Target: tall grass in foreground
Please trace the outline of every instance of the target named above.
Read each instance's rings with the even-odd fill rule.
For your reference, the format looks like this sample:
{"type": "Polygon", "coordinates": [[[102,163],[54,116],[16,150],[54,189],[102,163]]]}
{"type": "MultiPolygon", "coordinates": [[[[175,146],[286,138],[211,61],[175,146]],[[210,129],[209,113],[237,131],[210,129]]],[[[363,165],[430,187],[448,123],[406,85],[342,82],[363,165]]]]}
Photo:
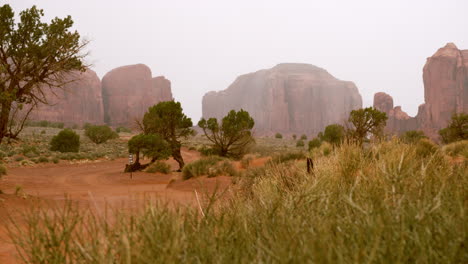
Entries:
{"type": "Polygon", "coordinates": [[[115,215],[107,217],[81,211],[70,204],[52,213],[43,208],[26,215],[26,228],[13,229],[11,234],[25,262],[40,263],[265,263],[468,263],[467,238],[468,161],[454,161],[436,148],[430,153],[418,151],[417,147],[393,141],[371,146],[364,150],[351,144],[335,148],[329,155],[316,158],[314,175],[308,175],[299,162],[273,163],[263,168],[249,170],[240,178],[228,200],[216,201],[214,194],[202,207],[173,208],[160,204],[150,204],[140,213],[115,215]]]}

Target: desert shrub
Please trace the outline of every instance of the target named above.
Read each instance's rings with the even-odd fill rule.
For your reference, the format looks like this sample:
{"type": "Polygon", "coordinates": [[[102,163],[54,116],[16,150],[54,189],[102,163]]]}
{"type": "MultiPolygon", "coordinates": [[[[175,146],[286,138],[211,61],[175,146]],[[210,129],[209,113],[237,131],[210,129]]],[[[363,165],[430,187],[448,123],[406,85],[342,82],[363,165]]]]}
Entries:
{"type": "Polygon", "coordinates": [[[307,140],[307,137],[304,133],[302,136],[301,134],[300,140],[304,141],[307,140]]]}
{"type": "Polygon", "coordinates": [[[46,132],[45,130],[41,130],[41,132],[39,132],[43,135],[47,133],[46,132]]]}
{"type": "Polygon", "coordinates": [[[439,135],[440,135],[443,143],[449,143],[462,140],[467,140],[468,138],[468,114],[462,113],[458,114],[456,114],[452,115],[451,121],[447,127],[439,131],[439,135]]]}
{"type": "Polygon", "coordinates": [[[0,178],[3,178],[1,177],[7,174],[7,170],[5,166],[2,164],[0,164],[0,178]]]}
{"type": "Polygon", "coordinates": [[[246,156],[241,159],[240,163],[242,168],[246,169],[249,168],[250,165],[253,159],[253,157],[249,155],[250,156],[246,156]]]}
{"type": "Polygon", "coordinates": [[[468,140],[462,140],[464,141],[460,141],[454,142],[444,146],[443,149],[444,153],[445,153],[450,156],[455,157],[460,156],[465,158],[468,159],[468,140]]]}
{"type": "Polygon", "coordinates": [[[52,161],[54,164],[58,164],[60,160],[58,159],[60,158],[54,157],[52,160],[52,161]]]}
{"type": "Polygon", "coordinates": [[[109,126],[105,125],[99,126],[91,126],[93,125],[89,126],[85,129],[85,135],[93,142],[97,144],[105,143],[109,140],[113,139],[118,138],[118,134],[112,130],[109,126]]]}
{"type": "Polygon", "coordinates": [[[321,143],[322,143],[320,139],[318,138],[314,138],[314,139],[308,142],[308,145],[309,151],[315,148],[316,148],[320,147],[321,143]]]}
{"type": "Polygon", "coordinates": [[[400,139],[404,142],[408,144],[414,144],[418,142],[420,140],[424,138],[427,138],[424,133],[423,131],[409,130],[411,131],[406,131],[402,136],[401,134],[400,139]]]}
{"type": "Polygon", "coordinates": [[[118,133],[130,133],[132,132],[131,129],[130,129],[126,127],[118,127],[114,130],[118,133]]]}
{"type": "Polygon", "coordinates": [[[54,151],[65,152],[77,152],[79,151],[80,143],[80,137],[77,133],[70,129],[65,129],[61,131],[57,135],[53,137],[50,143],[50,150],[54,151]]]}
{"type": "Polygon", "coordinates": [[[216,151],[211,147],[206,146],[202,145],[204,146],[199,147],[198,150],[201,154],[201,155],[205,156],[209,156],[216,155],[216,151]]]}
{"type": "Polygon", "coordinates": [[[209,156],[211,157],[202,158],[196,161],[190,163],[186,165],[183,169],[182,173],[184,180],[189,179],[193,177],[196,177],[204,175],[208,175],[209,170],[210,168],[215,166],[219,161],[223,160],[222,158],[215,156],[209,156]]]}
{"type": "Polygon", "coordinates": [[[40,153],[36,146],[32,146],[28,144],[23,144],[21,147],[21,153],[26,156],[29,157],[34,157],[40,154],[40,153]]]}
{"type": "Polygon", "coordinates": [[[22,161],[23,159],[24,161],[24,157],[20,156],[16,156],[15,158],[14,156],[14,160],[18,162],[22,161]]]}
{"type": "Polygon", "coordinates": [[[293,140],[296,140],[297,136],[298,135],[294,134],[292,136],[293,140]]]}
{"type": "Polygon", "coordinates": [[[420,139],[416,145],[416,154],[421,157],[427,157],[434,154],[438,149],[438,146],[430,140],[428,139],[420,139]]]}
{"type": "Polygon", "coordinates": [[[234,167],[232,163],[228,160],[224,160],[220,162],[219,162],[212,167],[209,168],[207,176],[210,177],[214,177],[222,175],[229,176],[236,176],[237,174],[237,172],[234,167]]]}
{"type": "Polygon", "coordinates": [[[296,144],[296,147],[304,147],[305,144],[303,140],[298,140],[296,144]]]}
{"type": "Polygon", "coordinates": [[[49,159],[46,157],[42,156],[40,157],[36,160],[40,163],[45,163],[49,162],[49,159]]]}
{"type": "Polygon", "coordinates": [[[151,173],[155,173],[157,172],[165,174],[170,174],[171,172],[171,166],[168,164],[162,161],[157,161],[153,163],[144,171],[151,173]]]}
{"type": "Polygon", "coordinates": [[[275,138],[280,139],[284,138],[283,137],[282,134],[278,133],[276,133],[275,136],[275,138]]]}
{"type": "Polygon", "coordinates": [[[268,162],[269,164],[274,163],[282,163],[287,162],[293,160],[301,160],[306,158],[305,154],[302,152],[286,152],[288,153],[283,153],[276,155],[268,162]]]}

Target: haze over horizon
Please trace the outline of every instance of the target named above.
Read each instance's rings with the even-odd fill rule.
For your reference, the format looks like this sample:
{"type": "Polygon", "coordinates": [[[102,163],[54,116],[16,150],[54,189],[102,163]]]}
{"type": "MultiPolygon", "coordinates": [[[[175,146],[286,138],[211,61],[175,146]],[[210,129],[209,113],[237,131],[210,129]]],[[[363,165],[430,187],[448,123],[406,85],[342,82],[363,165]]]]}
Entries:
{"type": "Polygon", "coordinates": [[[365,107],[372,104],[374,93],[381,91],[388,93],[394,98],[394,103],[412,116],[416,115],[418,107],[424,100],[424,88],[422,78],[422,70],[427,58],[449,42],[455,43],[459,49],[468,49],[468,20],[466,16],[468,1],[459,0],[435,1],[360,1],[253,1],[241,0],[233,2],[209,0],[191,1],[146,1],[142,0],[126,1],[118,0],[110,1],[8,0],[2,2],[10,4],[17,13],[34,5],[44,10],[46,20],[71,15],[75,23],[74,27],[84,37],[90,40],[88,61],[101,78],[113,68],[131,64],[143,63],[150,67],[154,76],[163,75],[172,82],[172,91],[175,99],[181,102],[187,115],[196,123],[201,115],[201,99],[206,92],[224,90],[240,75],[272,67],[280,63],[294,62],[311,64],[325,69],[338,79],[355,82],[362,96],[365,107]]]}

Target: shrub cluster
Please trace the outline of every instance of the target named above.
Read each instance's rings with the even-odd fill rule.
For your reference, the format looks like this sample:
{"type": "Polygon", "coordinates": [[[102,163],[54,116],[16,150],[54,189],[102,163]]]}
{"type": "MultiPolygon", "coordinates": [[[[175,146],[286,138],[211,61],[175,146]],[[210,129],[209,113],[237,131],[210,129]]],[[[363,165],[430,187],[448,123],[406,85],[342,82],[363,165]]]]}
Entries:
{"type": "Polygon", "coordinates": [[[211,156],[209,157],[203,158],[188,164],[183,168],[182,174],[184,179],[189,179],[193,177],[197,177],[205,175],[212,177],[220,175],[226,175],[233,176],[237,174],[232,164],[229,160],[216,156],[211,156]]]}
{"type": "Polygon", "coordinates": [[[43,120],[41,121],[27,121],[25,124],[25,126],[34,127],[43,127],[58,128],[63,129],[64,127],[64,123],[60,122],[54,122],[43,120]]]}

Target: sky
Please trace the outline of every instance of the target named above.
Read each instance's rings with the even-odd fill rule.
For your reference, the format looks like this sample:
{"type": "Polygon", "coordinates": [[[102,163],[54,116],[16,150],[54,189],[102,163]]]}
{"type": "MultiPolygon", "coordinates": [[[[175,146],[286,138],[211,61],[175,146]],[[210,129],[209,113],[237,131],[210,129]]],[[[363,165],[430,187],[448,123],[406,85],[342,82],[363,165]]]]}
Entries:
{"type": "Polygon", "coordinates": [[[325,69],[338,79],[355,82],[362,96],[364,106],[372,105],[374,93],[381,91],[391,94],[395,105],[401,105],[404,111],[413,116],[417,113],[418,106],[424,102],[424,88],[422,78],[422,70],[427,58],[449,42],[455,43],[459,49],[468,49],[468,0],[392,0],[388,1],[374,0],[310,0],[306,1],[294,0],[283,1],[271,0],[131,0],[0,0],[0,4],[9,3],[17,13],[35,4],[45,11],[45,22],[55,17],[71,15],[75,23],[74,28],[85,38],[91,41],[87,48],[90,53],[87,60],[101,78],[109,71],[119,66],[142,63],[150,67],[154,77],[162,75],[171,80],[173,94],[176,100],[181,102],[185,113],[197,122],[201,116],[201,99],[206,92],[224,90],[240,75],[272,67],[279,63],[308,63],[325,69]]]}

